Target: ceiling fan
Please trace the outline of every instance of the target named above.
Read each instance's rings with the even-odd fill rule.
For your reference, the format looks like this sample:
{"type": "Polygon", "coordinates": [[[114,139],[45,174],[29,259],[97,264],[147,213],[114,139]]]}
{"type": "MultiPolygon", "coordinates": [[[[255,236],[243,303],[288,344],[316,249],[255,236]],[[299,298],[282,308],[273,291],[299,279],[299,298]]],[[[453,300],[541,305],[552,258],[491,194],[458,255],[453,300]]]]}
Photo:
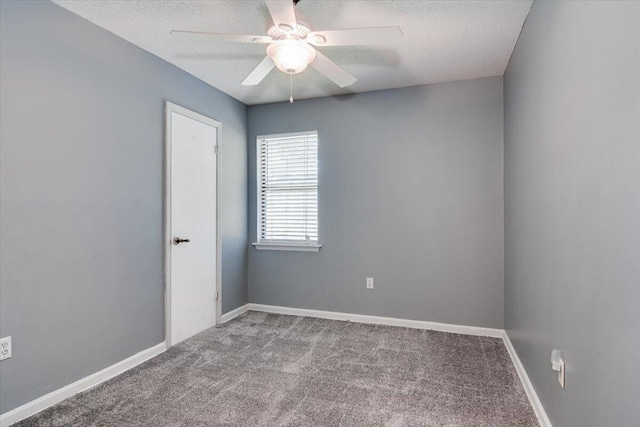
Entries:
{"type": "Polygon", "coordinates": [[[314,31],[311,21],[302,14],[296,11],[294,5],[300,0],[265,0],[272,19],[267,28],[267,35],[243,35],[173,30],[171,34],[184,40],[200,39],[219,41],[266,44],[267,57],[242,81],[241,85],[250,86],[259,84],[274,67],[287,74],[292,75],[304,71],[309,64],[341,88],[347,87],[354,83],[357,79],[316,49],[315,46],[339,46],[372,45],[392,43],[401,38],[403,34],[398,26],[321,31],[314,31]]]}

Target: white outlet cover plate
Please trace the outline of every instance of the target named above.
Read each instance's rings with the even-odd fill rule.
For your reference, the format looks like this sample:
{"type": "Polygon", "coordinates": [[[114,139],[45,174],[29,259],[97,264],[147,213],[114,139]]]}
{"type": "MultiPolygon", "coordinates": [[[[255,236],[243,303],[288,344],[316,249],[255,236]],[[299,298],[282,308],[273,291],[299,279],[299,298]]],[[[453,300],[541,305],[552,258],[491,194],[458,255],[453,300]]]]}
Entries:
{"type": "Polygon", "coordinates": [[[366,280],[366,285],[367,289],[373,289],[374,287],[374,279],[371,277],[367,277],[366,280]]]}
{"type": "Polygon", "coordinates": [[[12,357],[11,339],[10,335],[9,337],[1,338],[0,341],[0,360],[4,360],[9,358],[12,357]]]}

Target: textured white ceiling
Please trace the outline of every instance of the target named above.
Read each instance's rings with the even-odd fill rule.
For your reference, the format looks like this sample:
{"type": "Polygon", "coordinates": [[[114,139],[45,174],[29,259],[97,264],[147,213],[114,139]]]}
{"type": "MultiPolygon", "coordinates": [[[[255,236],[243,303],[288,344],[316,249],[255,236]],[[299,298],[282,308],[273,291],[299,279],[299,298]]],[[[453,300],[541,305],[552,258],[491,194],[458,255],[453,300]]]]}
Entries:
{"type": "MultiPolygon", "coordinates": [[[[310,67],[293,78],[294,98],[300,99],[502,75],[533,0],[447,1],[376,0],[370,1],[342,0],[301,0],[296,7],[312,20],[316,30],[398,25],[404,33],[403,41],[397,45],[380,47],[325,47],[319,49],[359,80],[351,86],[341,89],[310,67]]],[[[269,15],[265,3],[259,0],[174,1],[168,0],[137,1],[105,0],[53,0],[58,4],[175,65],[248,105],[288,100],[289,94],[289,77],[275,69],[256,87],[243,87],[240,83],[265,56],[265,46],[254,44],[195,42],[188,44],[174,40],[169,33],[171,29],[265,35],[269,15]]]]}

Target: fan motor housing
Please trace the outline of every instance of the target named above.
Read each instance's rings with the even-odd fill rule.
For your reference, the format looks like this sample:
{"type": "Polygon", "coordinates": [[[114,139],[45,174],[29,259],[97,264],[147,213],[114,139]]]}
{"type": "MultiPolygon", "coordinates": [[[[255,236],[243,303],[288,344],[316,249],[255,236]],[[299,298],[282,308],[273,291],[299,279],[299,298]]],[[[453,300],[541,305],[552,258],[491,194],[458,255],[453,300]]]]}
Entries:
{"type": "Polygon", "coordinates": [[[305,38],[310,33],[313,31],[313,26],[310,19],[296,10],[297,31],[290,26],[281,24],[280,26],[275,25],[272,21],[269,22],[267,34],[275,40],[279,40],[287,38],[291,38],[291,36],[297,36],[301,39],[305,38]]]}

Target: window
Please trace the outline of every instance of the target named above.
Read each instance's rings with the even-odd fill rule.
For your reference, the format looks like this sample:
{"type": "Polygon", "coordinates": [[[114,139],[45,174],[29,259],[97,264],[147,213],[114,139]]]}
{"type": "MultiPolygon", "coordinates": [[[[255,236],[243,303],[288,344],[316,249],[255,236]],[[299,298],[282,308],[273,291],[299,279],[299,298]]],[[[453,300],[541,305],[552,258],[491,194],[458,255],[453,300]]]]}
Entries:
{"type": "Polygon", "coordinates": [[[318,240],[318,140],[317,132],[308,132],[265,136],[257,137],[258,209],[258,242],[253,245],[258,249],[295,250],[318,251],[320,247],[318,240]]]}

